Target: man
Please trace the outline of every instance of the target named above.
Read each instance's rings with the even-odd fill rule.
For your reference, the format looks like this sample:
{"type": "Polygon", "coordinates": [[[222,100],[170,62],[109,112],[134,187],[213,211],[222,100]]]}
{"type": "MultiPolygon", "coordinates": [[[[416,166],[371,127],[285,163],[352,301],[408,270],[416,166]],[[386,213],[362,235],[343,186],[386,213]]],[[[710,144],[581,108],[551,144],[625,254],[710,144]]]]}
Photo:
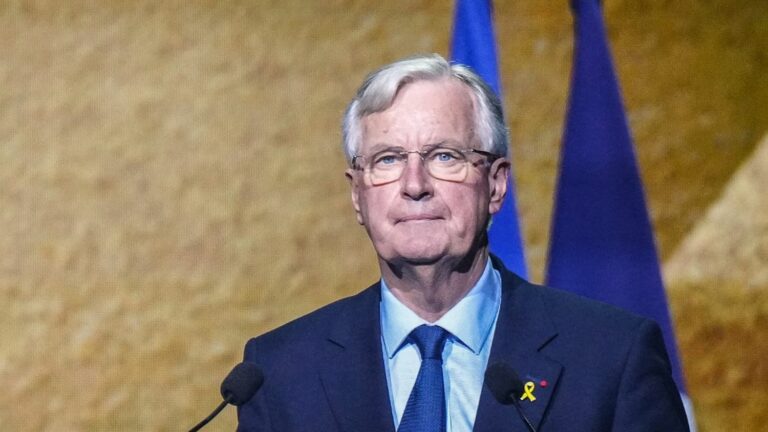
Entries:
{"type": "Polygon", "coordinates": [[[465,67],[450,64],[438,55],[409,58],[383,67],[368,77],[345,113],[344,144],[350,168],[346,171],[357,221],[365,227],[378,257],[382,280],[355,296],[338,301],[248,342],[244,359],[261,365],[266,378],[262,390],[239,410],[239,431],[529,431],[688,431],[681,401],[672,378],[660,331],[655,323],[602,304],[552,289],[532,285],[505,269],[502,262],[489,255],[486,228],[504,200],[509,173],[507,134],[499,100],[481,79],[465,67]],[[515,397],[519,406],[497,402],[483,380],[487,365],[499,362],[514,370],[526,385],[515,397]]]}

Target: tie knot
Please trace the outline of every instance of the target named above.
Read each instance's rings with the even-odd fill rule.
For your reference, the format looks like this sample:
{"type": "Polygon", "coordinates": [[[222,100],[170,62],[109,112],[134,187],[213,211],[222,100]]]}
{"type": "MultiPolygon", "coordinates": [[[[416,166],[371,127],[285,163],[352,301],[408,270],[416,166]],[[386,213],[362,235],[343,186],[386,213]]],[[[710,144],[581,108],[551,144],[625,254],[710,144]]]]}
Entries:
{"type": "Polygon", "coordinates": [[[441,327],[437,326],[421,325],[413,330],[410,334],[410,338],[417,346],[423,359],[435,359],[442,360],[442,351],[446,340],[449,333],[441,327]]]}

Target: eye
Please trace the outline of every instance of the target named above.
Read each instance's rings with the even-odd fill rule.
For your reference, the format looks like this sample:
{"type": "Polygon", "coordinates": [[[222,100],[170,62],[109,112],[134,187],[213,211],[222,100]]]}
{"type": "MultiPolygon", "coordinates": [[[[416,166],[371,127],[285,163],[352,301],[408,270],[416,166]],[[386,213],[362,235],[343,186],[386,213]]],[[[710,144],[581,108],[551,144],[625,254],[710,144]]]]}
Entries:
{"type": "Polygon", "coordinates": [[[462,156],[460,152],[454,149],[444,148],[436,148],[429,153],[429,159],[435,162],[446,164],[453,163],[462,160],[462,156]]]}
{"type": "Polygon", "coordinates": [[[389,167],[398,164],[402,160],[402,156],[398,153],[393,151],[384,151],[377,154],[373,156],[372,162],[374,167],[389,167]]]}

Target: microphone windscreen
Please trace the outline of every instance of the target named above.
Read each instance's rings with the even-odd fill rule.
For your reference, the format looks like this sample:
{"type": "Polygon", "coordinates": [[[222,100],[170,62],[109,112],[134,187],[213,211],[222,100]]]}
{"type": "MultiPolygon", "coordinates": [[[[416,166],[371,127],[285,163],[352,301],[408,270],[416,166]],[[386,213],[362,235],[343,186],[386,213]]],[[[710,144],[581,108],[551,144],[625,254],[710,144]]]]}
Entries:
{"type": "Polygon", "coordinates": [[[503,404],[509,404],[513,402],[514,398],[519,397],[523,392],[523,384],[519,377],[512,367],[505,363],[501,362],[496,362],[487,367],[485,374],[485,383],[497,401],[503,404]]]}
{"type": "Polygon", "coordinates": [[[221,394],[223,398],[233,405],[237,406],[241,406],[250,400],[263,384],[264,380],[264,376],[262,372],[256,364],[251,362],[242,362],[235,366],[223,381],[221,387],[221,394]]]}

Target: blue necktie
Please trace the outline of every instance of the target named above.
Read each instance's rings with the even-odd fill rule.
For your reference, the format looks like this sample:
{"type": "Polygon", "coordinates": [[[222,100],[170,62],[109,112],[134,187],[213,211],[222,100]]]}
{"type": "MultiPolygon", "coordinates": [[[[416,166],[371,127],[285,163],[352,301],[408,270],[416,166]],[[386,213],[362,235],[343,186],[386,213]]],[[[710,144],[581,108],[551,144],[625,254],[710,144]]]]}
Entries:
{"type": "Polygon", "coordinates": [[[449,332],[438,326],[421,325],[412,331],[409,336],[410,340],[416,344],[421,354],[422,361],[417,378],[406,405],[399,427],[397,432],[446,432],[446,412],[442,362],[442,351],[449,332]]]}

